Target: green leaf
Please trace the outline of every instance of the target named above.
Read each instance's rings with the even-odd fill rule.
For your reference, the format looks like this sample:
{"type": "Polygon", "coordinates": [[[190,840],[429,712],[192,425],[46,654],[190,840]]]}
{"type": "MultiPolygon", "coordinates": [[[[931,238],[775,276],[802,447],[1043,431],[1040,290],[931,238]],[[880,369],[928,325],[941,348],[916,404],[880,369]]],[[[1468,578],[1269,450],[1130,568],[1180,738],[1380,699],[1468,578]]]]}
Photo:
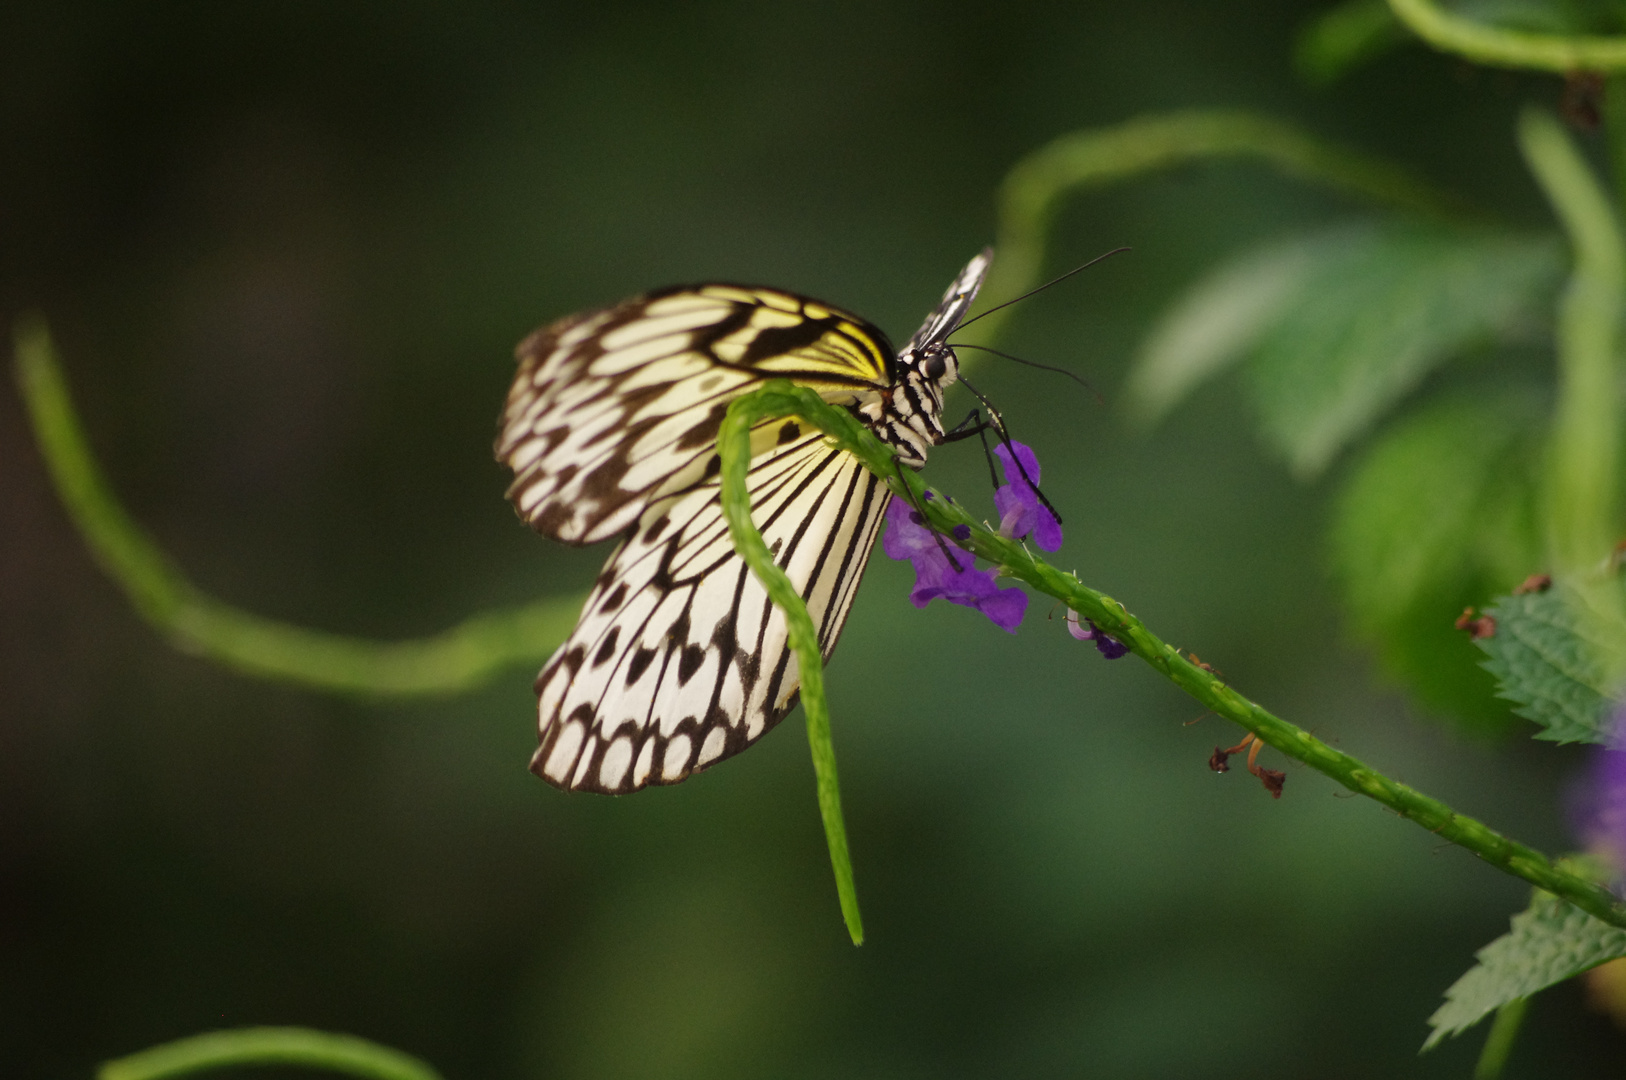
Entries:
{"type": "Polygon", "coordinates": [[[1407,40],[1410,36],[1393,14],[1385,0],[1348,0],[1313,19],[1298,36],[1294,51],[1294,64],[1302,77],[1315,85],[1327,85],[1407,40]]]}
{"type": "Polygon", "coordinates": [[[1476,642],[1488,657],[1482,665],[1498,679],[1498,695],[1515,702],[1514,711],[1544,728],[1536,737],[1546,741],[1607,743],[1611,741],[1610,705],[1611,689],[1603,660],[1605,643],[1588,630],[1578,613],[1577,600],[1560,584],[1549,591],[1502,597],[1489,611],[1496,621],[1496,634],[1476,642]]]}
{"type": "Polygon", "coordinates": [[[1392,221],[1335,228],[1275,241],[1243,252],[1207,275],[1171,306],[1148,337],[1132,368],[1125,393],[1130,411],[1143,421],[1157,420],[1204,381],[1244,360],[1264,433],[1302,477],[1316,474],[1444,360],[1475,346],[1519,333],[1545,305],[1564,269],[1559,246],[1551,236],[1392,221]]]}
{"type": "Polygon", "coordinates": [[[1516,331],[1550,293],[1564,270],[1558,246],[1550,236],[1522,236],[1483,230],[1391,224],[1356,233],[1342,249],[1330,249],[1305,282],[1298,299],[1266,330],[1249,362],[1249,379],[1265,436],[1283,452],[1295,472],[1304,478],[1316,474],[1443,361],[1470,348],[1516,331]]]}
{"type": "Polygon", "coordinates": [[[1446,991],[1446,1002],[1428,1019],[1433,1031],[1422,1048],[1428,1051],[1446,1037],[1457,1035],[1505,1004],[1524,998],[1606,962],[1626,956],[1626,930],[1612,927],[1548,893],[1537,890],[1528,909],[1512,917],[1510,931],[1476,953],[1477,963],[1446,991]]]}
{"type": "Polygon", "coordinates": [[[1270,325],[1282,318],[1288,307],[1297,302],[1312,268],[1348,245],[1350,238],[1346,231],[1297,236],[1250,249],[1209,274],[1168,309],[1150,333],[1132,367],[1125,390],[1126,405],[1135,420],[1149,427],[1205,381],[1223,371],[1256,345],[1270,325]]]}
{"type": "Polygon", "coordinates": [[[1482,659],[1453,621],[1467,604],[1480,605],[1525,577],[1539,565],[1540,545],[1533,472],[1544,398],[1537,392],[1505,392],[1442,401],[1395,424],[1363,454],[1336,501],[1328,534],[1334,566],[1357,631],[1375,645],[1386,670],[1413,690],[1424,703],[1485,727],[1506,727],[1508,710],[1494,700],[1494,682],[1476,663],[1482,659]]]}

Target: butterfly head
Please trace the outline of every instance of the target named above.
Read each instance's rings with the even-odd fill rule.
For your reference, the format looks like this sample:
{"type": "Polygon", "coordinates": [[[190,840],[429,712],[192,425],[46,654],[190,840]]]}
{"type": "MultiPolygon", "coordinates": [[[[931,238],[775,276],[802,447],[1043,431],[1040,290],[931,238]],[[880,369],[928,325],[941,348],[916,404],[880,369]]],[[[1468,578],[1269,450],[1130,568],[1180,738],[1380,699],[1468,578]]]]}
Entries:
{"type": "Polygon", "coordinates": [[[898,379],[887,401],[875,417],[877,433],[898,451],[903,463],[917,468],[924,464],[927,450],[941,441],[945,433],[940,421],[944,391],[959,379],[959,362],[953,346],[947,340],[964,319],[987,272],[992,252],[986,249],[971,260],[947,290],[940,303],[898,355],[898,379]]]}

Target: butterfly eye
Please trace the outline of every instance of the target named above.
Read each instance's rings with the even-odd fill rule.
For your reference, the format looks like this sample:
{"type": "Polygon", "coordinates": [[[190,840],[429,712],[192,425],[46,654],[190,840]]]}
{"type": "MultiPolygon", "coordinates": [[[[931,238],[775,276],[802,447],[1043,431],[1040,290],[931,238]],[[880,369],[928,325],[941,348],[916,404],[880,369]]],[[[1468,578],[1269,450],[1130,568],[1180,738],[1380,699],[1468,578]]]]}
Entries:
{"type": "Polygon", "coordinates": [[[924,370],[927,377],[935,381],[943,378],[946,373],[946,362],[941,351],[934,351],[927,358],[924,365],[924,370]]]}

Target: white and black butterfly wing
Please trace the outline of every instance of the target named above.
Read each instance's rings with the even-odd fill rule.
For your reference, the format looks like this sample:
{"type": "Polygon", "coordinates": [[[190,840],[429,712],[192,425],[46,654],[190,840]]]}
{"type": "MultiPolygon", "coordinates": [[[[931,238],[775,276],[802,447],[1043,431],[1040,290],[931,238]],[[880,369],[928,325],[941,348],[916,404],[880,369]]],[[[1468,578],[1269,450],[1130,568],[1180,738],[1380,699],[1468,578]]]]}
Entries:
{"type": "MultiPolygon", "coordinates": [[[[855,411],[882,437],[925,407],[935,428],[941,393],[911,367],[908,387],[901,382],[899,359],[879,330],[828,305],[777,290],[725,285],[702,285],[664,290],[553,324],[520,345],[520,367],[501,420],[496,452],[517,474],[508,494],[522,517],[540,533],[575,544],[623,536],[595,584],[578,625],[538,676],[540,743],[532,769],[558,787],[612,793],[675,782],[745,748],[786,715],[795,703],[801,675],[787,644],[786,621],[734,548],[721,511],[715,439],[729,402],[768,378],[785,377],[855,411]]],[[[852,454],[833,448],[821,433],[790,418],[765,421],[754,429],[748,484],[755,519],[773,556],[806,601],[825,658],[833,651],[892,494],[852,454]]],[[[968,265],[910,344],[910,350],[939,346],[964,317],[989,263],[986,251],[968,265]]]]}
{"type": "Polygon", "coordinates": [[[899,356],[906,356],[930,346],[943,344],[964,319],[976,297],[992,260],[992,248],[985,248],[966,265],[953,283],[946,290],[938,307],[905,345],[899,356]]]}
{"type": "MultiPolygon", "coordinates": [[[[786,620],[734,548],[721,512],[717,479],[708,477],[652,504],[604,567],[574,632],[549,661],[537,680],[541,739],[532,770],[558,787],[621,794],[652,784],[672,784],[745,748],[786,715],[796,702],[800,671],[787,643],[786,620]]],[[[777,562],[806,601],[825,657],[832,653],[890,499],[890,491],[853,456],[792,421],[776,421],[770,444],[754,457],[748,479],[754,518],[777,562]]]]}
{"type": "Polygon", "coordinates": [[[619,535],[633,525],[653,499],[691,484],[703,475],[728,403],[765,379],[784,376],[838,401],[886,388],[893,381],[895,360],[882,332],[859,319],[806,298],[769,289],[722,285],[665,289],[604,310],[563,320],[535,333],[518,348],[520,366],[501,419],[496,452],[517,474],[508,495],[521,515],[538,532],[569,543],[588,544],[619,535]]]}

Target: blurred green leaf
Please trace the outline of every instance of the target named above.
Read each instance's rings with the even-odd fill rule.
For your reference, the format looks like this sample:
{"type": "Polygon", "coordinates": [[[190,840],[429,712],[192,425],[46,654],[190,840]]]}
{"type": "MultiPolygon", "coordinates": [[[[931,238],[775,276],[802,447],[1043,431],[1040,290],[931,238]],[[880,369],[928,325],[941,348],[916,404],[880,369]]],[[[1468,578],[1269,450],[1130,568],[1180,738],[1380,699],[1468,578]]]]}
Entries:
{"type": "Polygon", "coordinates": [[[1201,382],[1245,357],[1262,428],[1300,476],[1313,476],[1441,362],[1473,345],[1515,332],[1528,322],[1561,277],[1564,262],[1553,237],[1458,227],[1390,222],[1329,230],[1255,248],[1221,265],[1176,302],[1150,335],[1131,372],[1126,394],[1132,410],[1145,420],[1163,415],[1201,382]]]}
{"type": "Polygon", "coordinates": [[[1557,242],[1549,236],[1520,236],[1490,231],[1392,224],[1370,229],[1343,248],[1330,251],[1305,282],[1298,298],[1266,332],[1249,363],[1250,380],[1264,435],[1282,451],[1299,476],[1313,476],[1443,361],[1470,347],[1515,330],[1555,286],[1564,268],[1557,242]]]}
{"type": "Polygon", "coordinates": [[[1486,726],[1506,725],[1508,711],[1494,700],[1494,682],[1474,662],[1480,658],[1453,620],[1465,605],[1482,603],[1535,570],[1541,552],[1532,474],[1543,396],[1532,391],[1447,400],[1397,423],[1365,452],[1337,500],[1329,532],[1333,561],[1358,632],[1373,641],[1386,668],[1415,691],[1424,703],[1486,726]]]}
{"type": "Polygon", "coordinates": [[[1385,0],[1350,0],[1321,14],[1304,27],[1295,43],[1294,64],[1301,76],[1315,85],[1328,85],[1354,69],[1391,50],[1410,36],[1393,14],[1385,0]]]}
{"type": "Polygon", "coordinates": [[[1248,250],[1209,274],[1172,305],[1150,332],[1130,372],[1125,391],[1126,404],[1135,419],[1149,427],[1204,382],[1242,357],[1300,296],[1312,268],[1341,251],[1353,241],[1350,229],[1274,241],[1248,250]]]}
{"type": "Polygon", "coordinates": [[[1490,611],[1496,621],[1496,634],[1476,642],[1488,657],[1483,666],[1497,678],[1499,695],[1516,703],[1513,711],[1536,722],[1544,729],[1535,737],[1552,742],[1609,742],[1609,686],[1601,659],[1603,643],[1584,632],[1574,602],[1560,585],[1548,591],[1502,597],[1490,611]]]}
{"type": "MultiPolygon", "coordinates": [[[[1526,997],[1608,961],[1626,956],[1626,931],[1610,926],[1551,895],[1537,890],[1528,909],[1512,917],[1511,930],[1476,953],[1477,963],[1446,991],[1446,1002],[1428,1019],[1433,1030],[1422,1049],[1429,1050],[1445,1038],[1460,1033],[1505,1004],[1526,997]]],[[[1577,869],[1582,860],[1567,860],[1569,869],[1577,869]]]]}

